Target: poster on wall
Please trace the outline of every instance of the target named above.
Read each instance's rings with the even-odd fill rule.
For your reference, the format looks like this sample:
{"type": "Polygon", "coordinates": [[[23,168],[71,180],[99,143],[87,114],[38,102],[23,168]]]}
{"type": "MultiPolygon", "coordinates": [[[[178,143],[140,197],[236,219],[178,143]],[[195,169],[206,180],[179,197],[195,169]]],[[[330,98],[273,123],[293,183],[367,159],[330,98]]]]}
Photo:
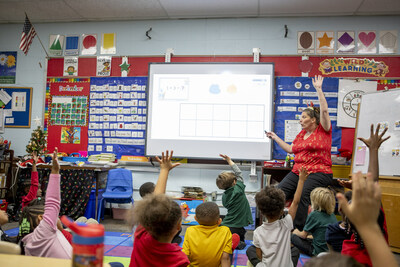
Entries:
{"type": "MultiPolygon", "coordinates": [[[[274,131],[281,139],[291,143],[300,131],[299,120],[302,112],[312,100],[315,106],[319,106],[318,96],[312,84],[312,79],[307,77],[277,77],[276,82],[276,93],[274,127],[274,131]]],[[[339,148],[341,147],[341,128],[337,126],[337,111],[338,89],[338,78],[331,78],[325,77],[322,88],[328,104],[328,109],[332,125],[332,145],[331,149],[332,153],[337,153],[339,148]]],[[[273,159],[285,159],[287,154],[283,149],[276,145],[273,146],[273,159]]]]}
{"type": "Polygon", "coordinates": [[[376,32],[374,31],[360,31],[358,34],[358,54],[375,54],[377,53],[376,40],[376,32]]]}
{"type": "Polygon", "coordinates": [[[66,36],[65,53],[64,51],[65,56],[78,56],[79,54],[79,35],[68,35],[66,36]]]}
{"type": "Polygon", "coordinates": [[[103,33],[102,36],[102,42],[100,54],[116,54],[116,33],[103,33]]]}
{"type": "Polygon", "coordinates": [[[82,55],[95,55],[97,52],[97,34],[82,34],[81,56],[82,55]]]}
{"type": "Polygon", "coordinates": [[[4,52],[0,51],[0,84],[15,84],[16,76],[17,53],[18,52],[4,52]]]}
{"type": "Polygon", "coordinates": [[[317,32],[316,33],[317,46],[316,53],[319,54],[333,54],[334,50],[334,32],[332,31],[319,31],[317,32]]]}
{"type": "Polygon", "coordinates": [[[64,57],[64,76],[78,76],[78,57],[64,57]]]}
{"type": "Polygon", "coordinates": [[[353,31],[338,31],[337,34],[338,39],[337,40],[337,53],[342,54],[354,54],[355,52],[355,32],[353,31]]]}
{"type": "Polygon", "coordinates": [[[119,159],[122,155],[133,156],[144,156],[147,105],[146,98],[146,89],[147,77],[123,77],[99,78],[91,78],[90,92],[89,111],[88,144],[88,151],[89,155],[104,153],[115,153],[119,159]]]}
{"type": "Polygon", "coordinates": [[[69,144],[80,144],[81,134],[81,128],[79,127],[69,126],[71,127],[62,127],[61,132],[61,138],[60,143],[69,144]]]}
{"type": "Polygon", "coordinates": [[[315,53],[314,46],[314,32],[310,32],[307,31],[303,32],[298,32],[298,41],[297,48],[298,54],[313,54],[315,53]]]}
{"type": "Polygon", "coordinates": [[[112,57],[110,56],[98,56],[97,59],[97,67],[96,76],[110,76],[111,72],[111,63],[112,57]]]}
{"type": "Polygon", "coordinates": [[[398,40],[398,32],[396,31],[380,31],[379,36],[379,53],[382,54],[393,54],[397,53],[397,49],[398,43],[397,38],[398,40]]]}
{"type": "Polygon", "coordinates": [[[51,34],[49,38],[49,55],[52,56],[62,56],[64,43],[64,35],[52,34],[51,34]]]}
{"type": "Polygon", "coordinates": [[[338,107],[337,105],[338,113],[338,120],[337,122],[339,127],[355,128],[358,106],[361,101],[362,94],[374,92],[377,90],[377,81],[360,81],[344,79],[339,79],[339,84],[338,107]]]}

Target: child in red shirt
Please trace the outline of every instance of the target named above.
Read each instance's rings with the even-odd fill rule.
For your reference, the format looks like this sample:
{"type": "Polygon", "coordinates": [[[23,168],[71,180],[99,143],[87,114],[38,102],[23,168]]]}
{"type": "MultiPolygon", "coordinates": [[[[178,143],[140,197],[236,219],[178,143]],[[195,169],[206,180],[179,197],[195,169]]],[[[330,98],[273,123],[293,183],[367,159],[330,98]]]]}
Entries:
{"type": "Polygon", "coordinates": [[[132,214],[134,224],[139,224],[134,235],[134,243],[131,258],[130,267],[138,267],[147,266],[162,267],[166,266],[173,267],[187,267],[190,263],[187,257],[182,251],[178,244],[172,244],[171,241],[181,228],[182,213],[178,204],[169,197],[165,195],[166,185],[168,177],[169,171],[180,164],[178,163],[172,164],[171,161],[173,150],[170,155],[168,149],[165,156],[162,152],[162,158],[155,157],[160,164],[160,174],[153,194],[149,194],[135,204],[132,214]]]}

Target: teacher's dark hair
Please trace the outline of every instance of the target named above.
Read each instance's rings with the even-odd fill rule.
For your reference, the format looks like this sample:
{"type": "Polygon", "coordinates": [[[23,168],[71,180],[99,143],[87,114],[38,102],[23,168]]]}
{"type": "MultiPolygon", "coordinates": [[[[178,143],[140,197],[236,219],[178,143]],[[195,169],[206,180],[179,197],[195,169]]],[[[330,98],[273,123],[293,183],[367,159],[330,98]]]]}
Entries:
{"type": "Polygon", "coordinates": [[[320,108],[318,107],[308,107],[302,111],[304,112],[311,118],[316,118],[316,124],[319,125],[320,123],[320,108]]]}

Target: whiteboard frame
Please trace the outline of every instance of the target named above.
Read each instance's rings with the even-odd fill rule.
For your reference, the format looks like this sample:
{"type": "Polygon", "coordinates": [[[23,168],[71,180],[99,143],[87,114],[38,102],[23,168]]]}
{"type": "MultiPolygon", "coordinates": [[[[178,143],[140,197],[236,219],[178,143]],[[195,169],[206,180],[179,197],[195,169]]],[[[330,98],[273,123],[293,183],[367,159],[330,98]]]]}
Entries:
{"type": "MultiPolygon", "coordinates": [[[[360,169],[364,176],[365,176],[368,171],[369,157],[369,149],[367,149],[364,164],[362,168],[357,168],[355,167],[356,155],[356,149],[358,144],[363,143],[362,141],[358,140],[360,127],[359,126],[361,113],[362,99],[357,111],[357,116],[355,132],[354,136],[353,149],[351,165],[351,169],[350,176],[356,171],[360,171],[360,169]],[[363,170],[366,168],[366,171],[363,170]]],[[[378,91],[371,93],[364,94],[362,97],[367,96],[374,94],[382,94],[395,92],[400,94],[400,88],[396,88],[388,90],[378,91]]],[[[387,175],[389,174],[380,175],[382,172],[382,164],[379,164],[379,177],[384,178],[393,179],[397,180],[400,179],[400,175],[387,175]]],[[[374,123],[374,131],[376,130],[376,126],[378,122],[373,121],[368,125],[368,129],[370,129],[370,124],[374,123]]],[[[382,149],[382,147],[389,144],[386,142],[390,142],[393,137],[392,136],[389,140],[383,143],[380,149],[382,149]]],[[[382,157],[377,156],[380,163],[381,163],[382,157]]],[[[384,137],[391,135],[387,132],[384,137]]],[[[369,138],[369,136],[363,136],[363,138],[369,138]]],[[[400,119],[400,113],[399,116],[400,119]]]]}

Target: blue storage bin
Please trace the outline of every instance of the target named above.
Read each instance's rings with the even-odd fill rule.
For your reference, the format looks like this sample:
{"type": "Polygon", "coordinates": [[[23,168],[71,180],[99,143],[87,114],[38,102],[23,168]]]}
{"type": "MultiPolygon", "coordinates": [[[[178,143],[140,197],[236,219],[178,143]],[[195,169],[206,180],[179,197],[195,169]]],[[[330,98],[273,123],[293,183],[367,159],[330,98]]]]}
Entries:
{"type": "MultiPolygon", "coordinates": [[[[95,213],[95,207],[96,191],[97,190],[93,189],[91,191],[84,216],[89,219],[90,218],[97,219],[97,217],[95,213]]],[[[99,209],[101,200],[103,199],[102,194],[103,194],[105,190],[103,189],[99,189],[98,192],[98,208],[97,206],[98,212],[101,212],[101,218],[104,219],[104,209],[100,211],[99,209]]]]}

